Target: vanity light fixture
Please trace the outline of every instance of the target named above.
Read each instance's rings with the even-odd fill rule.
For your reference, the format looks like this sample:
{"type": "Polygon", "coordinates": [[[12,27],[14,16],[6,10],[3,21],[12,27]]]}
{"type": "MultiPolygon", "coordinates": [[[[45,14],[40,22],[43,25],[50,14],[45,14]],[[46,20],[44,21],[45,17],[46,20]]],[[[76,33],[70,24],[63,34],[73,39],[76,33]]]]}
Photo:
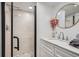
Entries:
{"type": "Polygon", "coordinates": [[[32,9],[31,5],[30,7],[27,8],[32,9]]]}

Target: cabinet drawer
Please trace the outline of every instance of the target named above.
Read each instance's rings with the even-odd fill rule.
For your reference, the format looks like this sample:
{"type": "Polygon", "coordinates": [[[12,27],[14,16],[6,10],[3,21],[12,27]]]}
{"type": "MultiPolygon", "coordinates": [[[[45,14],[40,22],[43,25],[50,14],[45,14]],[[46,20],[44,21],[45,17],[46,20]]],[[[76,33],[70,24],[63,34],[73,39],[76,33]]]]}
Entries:
{"type": "Polygon", "coordinates": [[[63,57],[78,57],[79,55],[67,50],[58,46],[55,46],[55,55],[58,56],[56,55],[63,57]]]}
{"type": "Polygon", "coordinates": [[[40,56],[43,57],[54,57],[54,54],[53,53],[49,51],[45,48],[42,46],[40,46],[40,56]]]}
{"type": "Polygon", "coordinates": [[[44,40],[42,40],[40,41],[41,45],[43,45],[47,47],[51,50],[54,51],[54,45],[51,43],[44,40]]]}

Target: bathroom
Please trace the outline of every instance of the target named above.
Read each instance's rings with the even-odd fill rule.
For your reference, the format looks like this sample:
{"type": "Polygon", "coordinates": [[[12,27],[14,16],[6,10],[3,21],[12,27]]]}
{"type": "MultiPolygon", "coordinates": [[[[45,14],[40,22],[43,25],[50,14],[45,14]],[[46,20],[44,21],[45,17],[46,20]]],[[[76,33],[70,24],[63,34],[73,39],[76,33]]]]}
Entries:
{"type": "Polygon", "coordinates": [[[48,2],[44,3],[44,2],[42,3],[37,3],[37,16],[38,14],[37,18],[38,22],[37,23],[37,28],[38,36],[37,34],[38,39],[37,37],[38,49],[37,47],[38,52],[38,56],[45,57],[77,57],[79,56],[78,53],[79,49],[77,46],[73,46],[79,43],[79,42],[77,42],[79,38],[79,22],[78,24],[79,17],[78,19],[79,14],[78,13],[79,11],[77,11],[79,7],[78,6],[79,3],[75,2],[76,3],[70,2],[48,2]],[[54,27],[53,20],[57,21],[56,20],[59,22],[57,26],[56,24],[56,27],[54,27]],[[73,14],[75,16],[74,19],[74,21],[71,20],[73,20],[73,16],[72,18],[73,14]],[[51,25],[51,21],[50,23],[51,20],[53,25],[51,25]],[[70,17],[66,18],[68,14],[68,16],[70,17]],[[74,42],[72,43],[70,45],[70,42],[74,42]],[[75,40],[73,39],[77,39],[77,41],[75,40]],[[67,19],[68,21],[68,22],[66,21],[67,19]],[[73,43],[74,45],[72,45],[73,43]]]}
{"type": "Polygon", "coordinates": [[[0,15],[4,15],[2,16],[0,16],[1,20],[0,21],[2,28],[1,26],[0,31],[2,31],[0,35],[1,36],[0,43],[1,43],[0,48],[0,56],[5,57],[79,57],[79,47],[78,49],[79,43],[79,16],[79,2],[4,2],[2,3],[1,1],[0,5],[0,9],[1,9],[0,13],[1,13],[0,15]]]}

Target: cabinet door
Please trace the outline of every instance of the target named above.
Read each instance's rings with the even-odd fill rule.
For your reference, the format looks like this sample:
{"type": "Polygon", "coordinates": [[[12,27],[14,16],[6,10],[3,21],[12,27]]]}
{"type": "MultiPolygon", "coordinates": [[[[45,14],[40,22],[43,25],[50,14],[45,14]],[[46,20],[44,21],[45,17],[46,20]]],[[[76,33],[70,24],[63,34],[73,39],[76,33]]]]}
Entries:
{"type": "Polygon", "coordinates": [[[40,55],[43,56],[49,57],[50,55],[50,57],[54,56],[54,47],[52,43],[51,45],[51,43],[44,40],[41,40],[40,43],[40,55]]]}
{"type": "Polygon", "coordinates": [[[47,50],[48,49],[42,46],[40,46],[40,57],[54,57],[54,55],[51,51],[47,50]]]}
{"type": "Polygon", "coordinates": [[[51,43],[47,41],[43,40],[41,40],[40,43],[40,45],[44,45],[45,46],[54,53],[54,45],[51,43]]]}
{"type": "Polygon", "coordinates": [[[67,50],[57,46],[55,46],[55,56],[60,57],[78,57],[79,55],[67,50]]]}

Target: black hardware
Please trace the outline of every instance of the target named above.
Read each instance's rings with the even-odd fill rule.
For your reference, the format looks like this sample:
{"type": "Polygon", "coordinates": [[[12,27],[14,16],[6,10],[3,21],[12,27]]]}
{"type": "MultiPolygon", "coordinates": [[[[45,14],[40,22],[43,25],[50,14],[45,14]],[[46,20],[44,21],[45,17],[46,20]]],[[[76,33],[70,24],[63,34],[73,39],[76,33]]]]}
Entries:
{"type": "Polygon", "coordinates": [[[73,26],[75,23],[75,16],[73,16],[73,26]]]}
{"type": "Polygon", "coordinates": [[[11,7],[10,5],[11,9],[11,57],[13,57],[13,2],[11,2],[11,7]]]}
{"type": "Polygon", "coordinates": [[[1,37],[2,41],[2,52],[1,50],[2,54],[2,57],[5,57],[5,2],[1,2],[1,9],[0,7],[1,13],[1,33],[2,31],[1,35],[2,33],[2,39],[1,37]]]}
{"type": "Polygon", "coordinates": [[[19,38],[16,36],[12,37],[17,39],[17,47],[13,47],[19,51],[19,38]]]}
{"type": "Polygon", "coordinates": [[[37,20],[37,12],[36,14],[37,10],[37,6],[34,6],[34,40],[35,38],[34,43],[34,57],[37,57],[37,39],[36,41],[37,35],[37,26],[35,25],[37,25],[36,21],[37,22],[36,18],[37,20]]]}

